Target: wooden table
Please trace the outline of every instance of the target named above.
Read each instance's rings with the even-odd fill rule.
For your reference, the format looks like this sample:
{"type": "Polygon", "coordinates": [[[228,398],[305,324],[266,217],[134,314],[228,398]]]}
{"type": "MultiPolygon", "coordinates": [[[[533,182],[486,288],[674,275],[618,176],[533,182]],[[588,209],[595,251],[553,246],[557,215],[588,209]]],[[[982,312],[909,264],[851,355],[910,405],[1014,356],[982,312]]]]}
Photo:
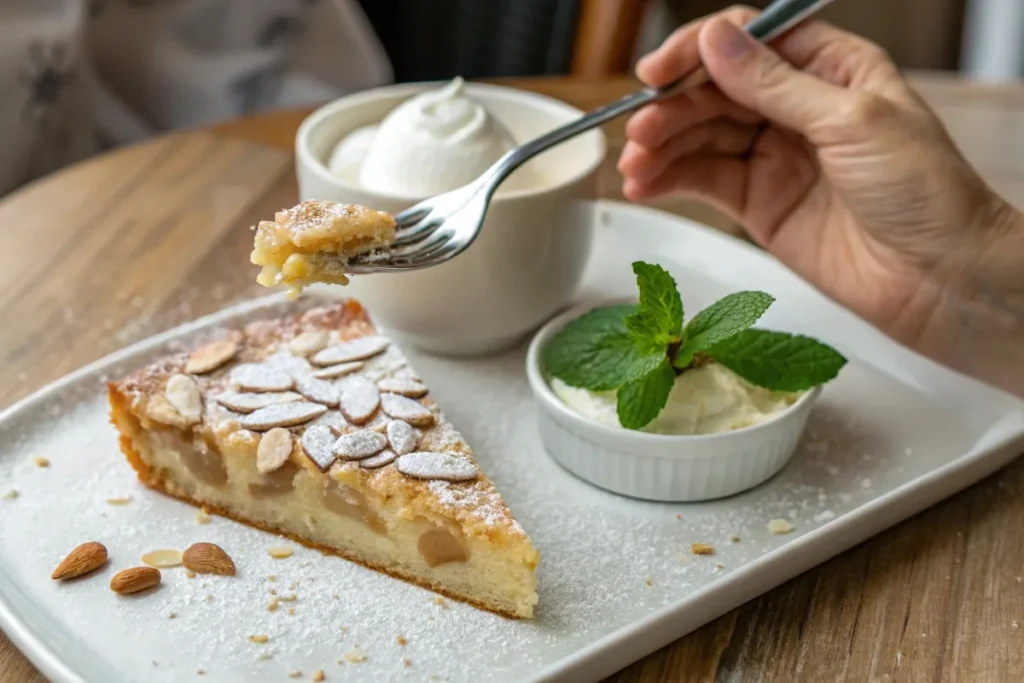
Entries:
{"type": "MultiPolygon", "coordinates": [[[[305,111],[264,115],[170,136],[109,154],[54,175],[0,200],[0,407],[10,403],[87,362],[158,331],[261,292],[246,264],[251,241],[250,225],[297,200],[290,150],[295,130],[305,111]]],[[[1024,464],[1017,462],[984,482],[779,587],[609,678],[618,683],[692,680],[765,681],[1024,681],[1024,533],[1024,464]]],[[[989,88],[922,74],[915,83],[944,117],[961,146],[994,186],[1019,205],[1024,205],[1024,87],[989,88]]],[[[589,108],[622,95],[635,85],[626,79],[595,82],[543,79],[513,83],[589,108]]],[[[0,682],[27,683],[43,679],[0,634],[0,682]]],[[[614,161],[623,142],[621,121],[608,127],[612,145],[600,182],[603,197],[621,197],[614,161]]],[[[655,204],[727,228],[728,221],[693,203],[667,199],[655,204]]]]}

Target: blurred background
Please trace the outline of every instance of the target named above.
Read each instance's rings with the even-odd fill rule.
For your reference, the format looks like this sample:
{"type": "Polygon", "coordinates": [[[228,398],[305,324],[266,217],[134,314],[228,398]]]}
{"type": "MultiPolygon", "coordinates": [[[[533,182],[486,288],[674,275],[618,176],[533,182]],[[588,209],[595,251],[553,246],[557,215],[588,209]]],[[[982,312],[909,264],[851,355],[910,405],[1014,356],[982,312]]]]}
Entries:
{"type": "MultiPolygon", "coordinates": [[[[386,83],[446,79],[457,75],[475,79],[559,74],[584,79],[630,74],[636,58],[655,46],[679,25],[732,4],[721,0],[0,0],[0,111],[0,195],[67,164],[112,147],[134,142],[164,131],[249,115],[267,109],[308,105],[386,83]]],[[[882,44],[903,69],[954,71],[985,81],[1013,81],[1024,76],[1024,0],[839,0],[823,12],[824,18],[882,44]]]]}

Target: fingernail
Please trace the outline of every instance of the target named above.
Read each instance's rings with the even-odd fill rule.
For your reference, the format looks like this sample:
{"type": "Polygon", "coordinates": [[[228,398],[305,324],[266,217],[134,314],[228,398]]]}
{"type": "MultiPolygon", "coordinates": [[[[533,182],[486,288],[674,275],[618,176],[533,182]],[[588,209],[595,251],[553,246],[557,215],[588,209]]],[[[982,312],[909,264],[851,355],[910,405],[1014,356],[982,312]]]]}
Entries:
{"type": "Polygon", "coordinates": [[[712,45],[723,58],[730,60],[737,60],[745,58],[754,51],[756,45],[751,36],[741,29],[728,21],[722,20],[718,23],[711,36],[712,45]]]}

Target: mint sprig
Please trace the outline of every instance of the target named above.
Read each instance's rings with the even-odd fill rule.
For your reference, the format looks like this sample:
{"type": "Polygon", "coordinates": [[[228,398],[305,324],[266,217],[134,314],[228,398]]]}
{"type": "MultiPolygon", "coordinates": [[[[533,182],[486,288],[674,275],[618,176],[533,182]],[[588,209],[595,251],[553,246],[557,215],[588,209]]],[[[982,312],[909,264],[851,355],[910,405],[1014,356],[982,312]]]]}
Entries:
{"type": "Polygon", "coordinates": [[[792,392],[805,390],[834,379],[847,360],[831,347],[808,337],[764,330],[748,329],[721,341],[710,350],[709,356],[753,384],[775,391],[792,392]]]}
{"type": "Polygon", "coordinates": [[[549,374],[572,386],[594,391],[616,391],[618,419],[624,428],[641,429],[654,421],[666,405],[677,375],[704,363],[717,362],[754,385],[775,391],[795,392],[805,390],[834,379],[847,360],[837,350],[809,337],[751,328],[775,300],[768,293],[745,291],[728,295],[697,314],[684,328],[684,307],[674,279],[663,267],[638,261],[633,266],[639,292],[638,305],[599,307],[570,322],[543,350],[543,362],[549,374]]]}
{"type": "Polygon", "coordinates": [[[687,324],[684,332],[686,340],[680,346],[673,360],[675,367],[685,368],[692,362],[696,353],[707,351],[715,345],[751,327],[775,300],[770,295],[756,291],[743,291],[728,295],[703,310],[687,324]]]}

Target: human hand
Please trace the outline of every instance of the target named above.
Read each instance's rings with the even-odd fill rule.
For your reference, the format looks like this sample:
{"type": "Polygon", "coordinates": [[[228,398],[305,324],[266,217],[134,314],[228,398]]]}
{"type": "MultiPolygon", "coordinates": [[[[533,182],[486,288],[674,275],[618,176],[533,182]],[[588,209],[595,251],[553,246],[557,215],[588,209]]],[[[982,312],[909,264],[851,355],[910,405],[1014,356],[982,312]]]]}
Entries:
{"type": "MultiPolygon", "coordinates": [[[[742,223],[754,239],[822,291],[905,344],[946,361],[964,309],[991,308],[994,303],[976,303],[981,287],[1018,288],[1011,297],[1024,294],[1024,222],[1018,212],[993,193],[961,156],[935,115],[907,84],[884,52],[866,40],[819,22],[804,23],[765,47],[738,29],[757,14],[751,9],[738,7],[682,27],[636,66],[639,78],[650,85],[663,85],[704,66],[713,82],[638,111],[627,124],[627,144],[619,162],[627,198],[641,200],[669,193],[687,194],[706,200],[742,223]],[[1022,246],[1013,257],[997,247],[1009,238],[1022,246]]],[[[1019,303],[1009,323],[1024,341],[1024,303],[1019,303]]],[[[1020,351],[1015,362],[1024,365],[1020,351]]]]}

